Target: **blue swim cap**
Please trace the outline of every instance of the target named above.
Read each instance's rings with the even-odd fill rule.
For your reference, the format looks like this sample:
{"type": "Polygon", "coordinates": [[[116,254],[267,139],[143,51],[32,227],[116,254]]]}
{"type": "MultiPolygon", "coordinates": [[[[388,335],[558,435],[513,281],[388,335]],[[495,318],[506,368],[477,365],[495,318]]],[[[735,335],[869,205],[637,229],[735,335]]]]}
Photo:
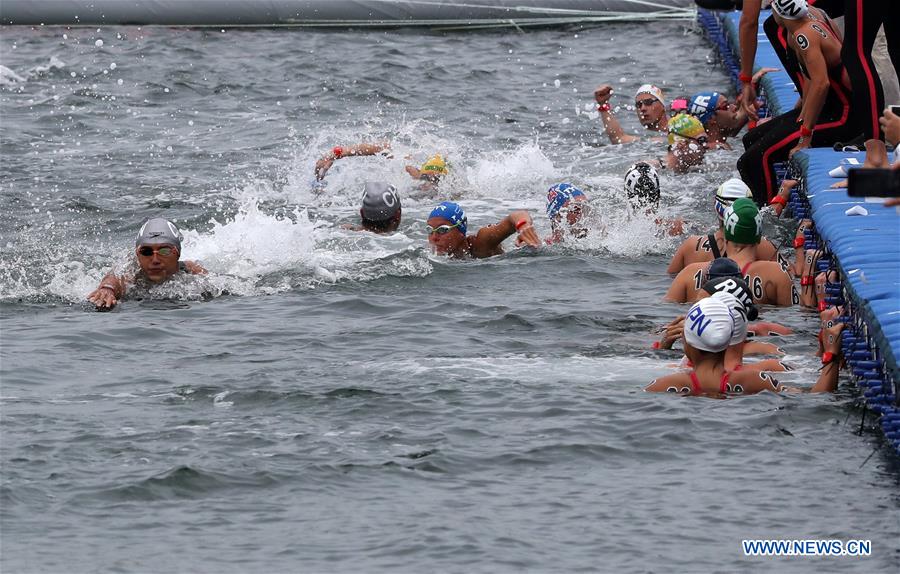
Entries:
{"type": "Polygon", "coordinates": [[[578,196],[586,196],[581,190],[569,183],[559,183],[549,188],[547,195],[547,204],[546,209],[548,217],[552,218],[556,216],[561,208],[569,201],[578,196]]]}
{"type": "Polygon", "coordinates": [[[448,201],[444,201],[434,208],[429,215],[429,219],[437,217],[449,220],[455,225],[458,224],[457,229],[464,235],[466,235],[467,229],[467,218],[463,209],[456,203],[448,201]]]}
{"type": "Polygon", "coordinates": [[[717,92],[711,91],[696,93],[690,100],[688,110],[690,114],[696,116],[701,122],[705,126],[713,116],[717,108],[718,102],[721,95],[717,92]]]}

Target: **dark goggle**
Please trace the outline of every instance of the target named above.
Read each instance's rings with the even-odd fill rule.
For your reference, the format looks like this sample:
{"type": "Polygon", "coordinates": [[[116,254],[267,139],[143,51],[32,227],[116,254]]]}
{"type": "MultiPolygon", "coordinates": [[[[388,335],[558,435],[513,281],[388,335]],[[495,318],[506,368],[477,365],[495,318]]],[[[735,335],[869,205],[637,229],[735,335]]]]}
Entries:
{"type": "Polygon", "coordinates": [[[146,257],[150,257],[154,255],[154,253],[158,254],[161,257],[168,257],[172,255],[176,252],[176,249],[172,247],[166,246],[155,248],[147,246],[141,246],[137,251],[140,256],[146,257]]]}
{"type": "Polygon", "coordinates": [[[444,224],[436,227],[433,227],[429,225],[426,225],[426,231],[428,235],[436,234],[441,235],[447,234],[453,229],[458,227],[461,222],[451,225],[444,224]]]}
{"type": "Polygon", "coordinates": [[[647,99],[638,100],[634,103],[636,108],[641,108],[642,106],[649,107],[658,101],[656,98],[645,98],[647,99]]]}

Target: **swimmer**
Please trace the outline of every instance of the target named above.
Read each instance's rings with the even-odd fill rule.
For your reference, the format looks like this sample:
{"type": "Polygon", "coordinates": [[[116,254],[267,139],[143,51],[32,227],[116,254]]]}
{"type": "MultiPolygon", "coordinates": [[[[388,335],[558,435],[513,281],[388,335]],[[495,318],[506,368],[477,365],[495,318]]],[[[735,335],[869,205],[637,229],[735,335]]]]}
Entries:
{"type": "MultiPolygon", "coordinates": [[[[317,161],[315,168],[315,176],[317,180],[321,181],[336,160],[354,156],[371,156],[379,154],[390,158],[390,142],[370,144],[362,143],[350,146],[337,146],[328,154],[317,161]]],[[[404,170],[414,179],[420,182],[421,189],[428,191],[433,191],[442,178],[449,173],[448,163],[439,153],[428,158],[419,168],[408,164],[404,170]]]]}
{"type": "Polygon", "coordinates": [[[534,229],[532,219],[528,212],[523,210],[516,210],[496,224],[486,226],[478,230],[476,234],[467,236],[467,217],[462,208],[454,202],[444,201],[434,208],[429,216],[426,227],[429,244],[435,253],[456,258],[484,258],[502,254],[502,242],[511,235],[518,234],[516,244],[540,247],[541,241],[534,229]]]}
{"type": "MultiPolygon", "coordinates": [[[[714,206],[719,223],[718,229],[713,233],[706,235],[693,235],[686,239],[675,253],[667,269],[668,273],[673,274],[677,273],[692,263],[707,262],[721,256],[725,249],[725,240],[723,230],[723,220],[725,211],[736,199],[752,197],[751,189],[741,180],[736,178],[731,178],[722,183],[715,193],[714,206]]],[[[776,247],[771,241],[763,236],[757,249],[757,256],[763,260],[776,260],[786,268],[788,264],[786,260],[780,256],[776,247]]]]}
{"type": "Polygon", "coordinates": [[[182,234],[172,222],[162,218],[153,218],[145,222],[140,229],[135,242],[135,251],[136,265],[132,265],[132,270],[119,275],[111,271],[101,281],[99,287],[88,295],[87,299],[99,309],[111,309],[124,297],[129,286],[137,284],[161,284],[179,273],[198,274],[206,274],[206,270],[198,263],[191,261],[180,261],[182,234]]]}
{"type": "Polygon", "coordinates": [[[706,153],[709,139],[701,123],[696,117],[686,114],[678,114],[668,121],[668,151],[665,163],[659,160],[661,166],[672,170],[677,174],[683,174],[688,172],[690,168],[701,165],[706,153]]]}
{"type": "MultiPolygon", "coordinates": [[[[698,93],[691,97],[688,104],[687,112],[700,120],[709,138],[708,149],[721,149],[732,150],[731,146],[727,141],[727,137],[734,137],[748,122],[748,115],[738,102],[732,103],[721,93],[712,91],[698,93]]],[[[765,68],[763,73],[774,69],[765,68]]]]}
{"type": "MultiPolygon", "coordinates": [[[[696,302],[686,316],[682,339],[685,353],[693,366],[691,371],[668,375],[654,380],[644,390],[650,392],[664,392],[694,396],[720,396],[753,394],[767,390],[776,392],[800,390],[786,388],[768,374],[749,370],[731,371],[726,368],[725,361],[726,352],[740,326],[730,301],[734,297],[729,294],[720,292],[696,302]]],[[[840,324],[831,328],[827,339],[828,359],[815,385],[811,388],[810,392],[833,392],[837,387],[841,348],[840,341],[840,329],[844,326],[840,324]]]]}
{"type": "MultiPolygon", "coordinates": [[[[750,288],[754,304],[771,304],[781,306],[790,306],[799,303],[799,296],[788,273],[782,265],[773,261],[760,260],[758,256],[758,247],[761,237],[761,219],[758,208],[750,198],[736,199],[725,211],[723,224],[725,243],[722,255],[731,258],[740,267],[741,275],[750,288]]],[[[666,301],[683,302],[693,302],[701,298],[701,288],[707,279],[705,275],[710,264],[702,262],[686,266],[675,278],[665,297],[666,301]]]]}
{"type": "Polygon", "coordinates": [[[366,182],[364,186],[363,201],[360,210],[361,225],[345,225],[344,228],[356,231],[367,231],[379,234],[387,234],[395,232],[398,228],[401,220],[401,202],[398,194],[393,186],[383,182],[366,182]]]}
{"type": "MultiPolygon", "coordinates": [[[[642,212],[649,215],[656,215],[661,195],[659,177],[657,170],[647,162],[638,162],[630,167],[624,178],[624,189],[632,212],[637,213],[642,212]]],[[[654,220],[657,225],[664,226],[668,234],[673,236],[683,234],[683,222],[682,218],[668,219],[658,217],[654,220]]]]}
{"type": "Polygon", "coordinates": [[[569,183],[559,183],[549,188],[547,195],[547,201],[546,212],[551,224],[552,235],[545,240],[548,245],[564,241],[567,235],[576,238],[584,238],[589,231],[584,222],[588,207],[586,195],[580,189],[569,183]]]}
{"type": "MultiPolygon", "coordinates": [[[[639,121],[644,128],[652,132],[666,133],[668,129],[668,121],[663,93],[658,87],[648,84],[644,84],[638,88],[635,97],[635,110],[639,121]]],[[[602,85],[595,90],[594,95],[598,110],[610,142],[614,144],[630,143],[639,140],[639,136],[626,134],[619,122],[615,117],[609,102],[614,89],[609,85],[602,85]]]]}

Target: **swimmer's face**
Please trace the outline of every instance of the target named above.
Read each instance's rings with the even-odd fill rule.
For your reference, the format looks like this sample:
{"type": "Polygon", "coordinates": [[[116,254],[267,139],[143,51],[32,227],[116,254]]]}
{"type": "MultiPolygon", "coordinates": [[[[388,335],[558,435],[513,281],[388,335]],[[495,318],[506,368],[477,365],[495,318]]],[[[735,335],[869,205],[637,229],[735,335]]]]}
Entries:
{"type": "Polygon", "coordinates": [[[653,127],[657,126],[666,113],[664,105],[656,98],[648,94],[643,93],[637,95],[635,102],[636,113],[641,124],[645,127],[653,127]]]}
{"type": "Polygon", "coordinates": [[[551,221],[554,230],[562,230],[564,221],[566,230],[577,238],[581,238],[587,235],[588,230],[584,222],[587,209],[586,196],[578,195],[566,202],[551,221]]]}
{"type": "Polygon", "coordinates": [[[702,163],[705,156],[706,146],[701,144],[694,139],[680,138],[669,148],[669,152],[675,159],[677,163],[676,169],[681,170],[685,170],[690,167],[698,165],[702,163]]]}
{"type": "MultiPolygon", "coordinates": [[[[434,253],[444,255],[452,255],[461,251],[466,238],[457,226],[444,233],[432,232],[428,237],[429,244],[434,253]]],[[[443,218],[437,217],[432,217],[427,220],[427,225],[434,229],[437,229],[444,225],[449,226],[454,226],[453,222],[443,218]]]]}
{"type": "Polygon", "coordinates": [[[143,245],[136,248],[136,254],[141,270],[150,282],[155,283],[161,283],[178,272],[179,251],[176,246],[172,245],[161,244],[159,245],[143,245]]]}
{"type": "Polygon", "coordinates": [[[721,130],[731,133],[737,133],[743,125],[739,122],[738,113],[738,108],[736,104],[728,102],[723,96],[719,101],[713,119],[721,130]]]}

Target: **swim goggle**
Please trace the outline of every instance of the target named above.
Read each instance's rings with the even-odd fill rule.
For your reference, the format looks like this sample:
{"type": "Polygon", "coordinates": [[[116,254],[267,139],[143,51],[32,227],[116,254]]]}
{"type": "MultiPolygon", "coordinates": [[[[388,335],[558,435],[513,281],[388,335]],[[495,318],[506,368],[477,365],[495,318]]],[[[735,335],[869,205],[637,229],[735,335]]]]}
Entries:
{"type": "Polygon", "coordinates": [[[668,142],[670,146],[674,144],[679,140],[675,138],[677,138],[689,140],[693,141],[706,148],[708,141],[708,136],[700,136],[696,138],[675,133],[668,133],[668,142]]]}
{"type": "Polygon", "coordinates": [[[640,100],[635,101],[635,108],[640,109],[642,106],[651,107],[655,102],[660,101],[655,98],[651,97],[652,98],[647,98],[640,100]]]}
{"type": "Polygon", "coordinates": [[[154,255],[154,253],[158,254],[161,257],[168,257],[175,253],[176,249],[172,247],[166,246],[155,248],[148,246],[141,246],[137,251],[140,256],[146,257],[150,257],[154,255]]]}
{"type": "Polygon", "coordinates": [[[431,225],[426,225],[426,231],[429,236],[436,233],[440,235],[443,235],[450,232],[451,230],[460,226],[462,222],[459,222],[453,225],[443,224],[439,226],[435,227],[429,226],[431,225]]]}

